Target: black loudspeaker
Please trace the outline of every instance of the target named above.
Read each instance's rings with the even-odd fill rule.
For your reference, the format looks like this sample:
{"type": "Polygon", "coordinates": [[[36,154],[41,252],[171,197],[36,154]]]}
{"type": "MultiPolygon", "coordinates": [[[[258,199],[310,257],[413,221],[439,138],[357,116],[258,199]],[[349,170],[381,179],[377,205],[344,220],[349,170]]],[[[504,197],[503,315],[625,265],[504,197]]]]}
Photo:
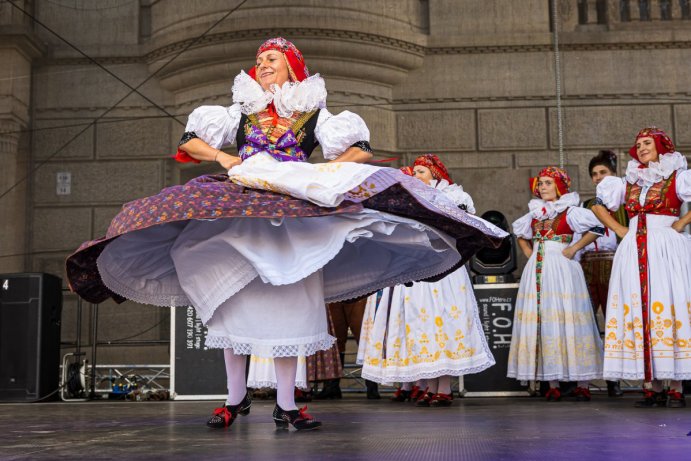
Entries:
{"type": "Polygon", "coordinates": [[[23,402],[39,400],[48,396],[59,388],[60,338],[60,324],[62,304],[61,279],[52,275],[39,273],[24,273],[20,274],[0,274],[0,401],[10,401],[23,402]]]}

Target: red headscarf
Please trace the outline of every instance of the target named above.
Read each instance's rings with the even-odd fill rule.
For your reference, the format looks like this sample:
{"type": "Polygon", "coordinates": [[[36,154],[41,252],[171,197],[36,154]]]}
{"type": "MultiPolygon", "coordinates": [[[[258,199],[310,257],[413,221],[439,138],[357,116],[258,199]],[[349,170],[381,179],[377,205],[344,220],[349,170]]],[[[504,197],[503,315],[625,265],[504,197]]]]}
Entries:
{"type": "MultiPolygon", "coordinates": [[[[258,57],[262,53],[269,50],[275,50],[282,53],[286,61],[291,80],[299,82],[304,80],[309,76],[309,72],[304,60],[302,53],[297,49],[293,43],[281,37],[272,38],[264,42],[258,49],[256,55],[258,57]]],[[[251,77],[256,80],[256,65],[247,72],[251,77]]]]}
{"type": "Polygon", "coordinates": [[[557,197],[560,197],[565,194],[569,193],[571,182],[571,180],[567,172],[561,168],[552,166],[548,166],[541,170],[536,177],[530,178],[530,183],[531,191],[536,197],[541,198],[538,188],[539,177],[549,177],[554,179],[557,187],[557,197]]]}
{"type": "Polygon", "coordinates": [[[653,137],[657,151],[659,155],[675,152],[675,148],[674,144],[669,136],[662,130],[653,126],[641,130],[636,137],[636,141],[633,146],[629,150],[629,155],[639,162],[637,150],[635,143],[641,138],[646,137],[653,137]]]}
{"type": "Polygon", "coordinates": [[[439,180],[446,179],[449,183],[453,183],[450,177],[446,167],[437,155],[429,153],[418,157],[415,160],[413,166],[424,166],[430,169],[430,171],[434,179],[439,180]]]}

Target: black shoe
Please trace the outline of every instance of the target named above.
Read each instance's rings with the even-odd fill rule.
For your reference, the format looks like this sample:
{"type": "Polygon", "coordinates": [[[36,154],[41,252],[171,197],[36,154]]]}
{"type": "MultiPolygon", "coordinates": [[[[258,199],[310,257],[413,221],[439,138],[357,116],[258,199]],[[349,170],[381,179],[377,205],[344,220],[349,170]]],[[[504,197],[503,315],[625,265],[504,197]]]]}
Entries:
{"type": "Polygon", "coordinates": [[[294,390],[294,398],[295,402],[304,403],[311,402],[313,397],[312,392],[310,391],[304,391],[296,387],[294,390]]]}
{"type": "Polygon", "coordinates": [[[340,387],[340,379],[334,379],[325,381],[324,386],[321,391],[317,393],[313,396],[314,400],[323,400],[342,399],[342,393],[340,387]]]}
{"type": "Polygon", "coordinates": [[[316,429],[323,424],[319,421],[318,421],[308,414],[306,406],[298,410],[294,410],[286,411],[280,408],[277,403],[274,409],[273,414],[273,418],[277,428],[282,429],[288,429],[290,424],[297,430],[311,430],[316,429]]]}
{"type": "Polygon", "coordinates": [[[670,390],[667,395],[667,398],[665,406],[668,408],[685,408],[686,406],[684,395],[675,390],[670,390]]]}
{"type": "Polygon", "coordinates": [[[252,401],[248,392],[238,405],[228,405],[215,409],[211,418],[207,421],[206,426],[213,428],[225,428],[230,426],[239,415],[245,416],[249,414],[252,401]]]}
{"type": "Polygon", "coordinates": [[[369,380],[365,380],[365,382],[367,390],[367,399],[374,400],[382,399],[378,391],[378,384],[375,382],[369,380]]]}
{"type": "Polygon", "coordinates": [[[609,397],[623,397],[624,394],[620,387],[620,385],[619,381],[606,381],[607,384],[608,394],[609,397]]]}
{"type": "Polygon", "coordinates": [[[640,401],[635,402],[634,406],[637,408],[652,408],[665,407],[667,403],[667,395],[663,392],[655,392],[644,389],[644,399],[640,401]]]}

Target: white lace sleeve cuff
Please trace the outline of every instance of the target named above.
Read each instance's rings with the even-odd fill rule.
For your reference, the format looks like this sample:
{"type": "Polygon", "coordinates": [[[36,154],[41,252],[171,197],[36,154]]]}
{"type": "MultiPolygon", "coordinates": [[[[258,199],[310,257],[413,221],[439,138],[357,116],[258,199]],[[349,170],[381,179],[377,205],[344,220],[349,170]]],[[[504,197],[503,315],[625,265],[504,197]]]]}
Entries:
{"type": "Polygon", "coordinates": [[[603,179],[598,185],[596,190],[597,198],[603,205],[611,211],[616,211],[624,203],[625,199],[626,187],[625,180],[621,178],[610,176],[603,179]]]}
{"type": "Polygon", "coordinates": [[[241,116],[240,107],[238,103],[230,107],[214,106],[201,106],[194,110],[189,116],[185,131],[187,133],[193,133],[199,138],[211,146],[218,149],[225,145],[234,143],[241,116]]]}
{"type": "Polygon", "coordinates": [[[691,202],[691,170],[681,170],[677,172],[676,181],[676,191],[679,199],[685,202],[691,202]]]}
{"type": "Polygon", "coordinates": [[[512,226],[513,232],[517,237],[529,240],[533,238],[532,223],[532,216],[530,212],[513,222],[512,226]]]}
{"type": "Polygon", "coordinates": [[[333,160],[345,152],[349,147],[361,141],[365,141],[369,142],[370,134],[368,129],[363,119],[358,115],[348,111],[344,111],[337,115],[330,114],[326,109],[321,109],[315,133],[317,139],[321,145],[324,158],[328,160],[333,160]]]}
{"type": "Polygon", "coordinates": [[[574,232],[582,234],[588,232],[592,232],[601,235],[604,233],[604,229],[603,224],[599,221],[591,210],[580,207],[570,207],[567,212],[566,219],[568,224],[574,232]]]}

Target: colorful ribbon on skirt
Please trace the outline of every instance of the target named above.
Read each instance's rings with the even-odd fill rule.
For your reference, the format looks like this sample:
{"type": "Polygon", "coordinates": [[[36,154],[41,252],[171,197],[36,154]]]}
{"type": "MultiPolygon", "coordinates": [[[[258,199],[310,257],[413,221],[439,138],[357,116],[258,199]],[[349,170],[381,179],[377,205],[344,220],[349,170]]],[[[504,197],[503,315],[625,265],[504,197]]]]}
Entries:
{"type": "Polygon", "coordinates": [[[535,373],[537,374],[540,356],[541,331],[541,316],[540,312],[541,308],[542,269],[544,260],[545,250],[545,242],[549,241],[567,244],[571,243],[573,236],[568,234],[556,235],[550,230],[544,235],[538,233],[534,235],[533,242],[537,242],[536,271],[536,288],[537,310],[537,328],[536,351],[536,362],[535,373]]]}

